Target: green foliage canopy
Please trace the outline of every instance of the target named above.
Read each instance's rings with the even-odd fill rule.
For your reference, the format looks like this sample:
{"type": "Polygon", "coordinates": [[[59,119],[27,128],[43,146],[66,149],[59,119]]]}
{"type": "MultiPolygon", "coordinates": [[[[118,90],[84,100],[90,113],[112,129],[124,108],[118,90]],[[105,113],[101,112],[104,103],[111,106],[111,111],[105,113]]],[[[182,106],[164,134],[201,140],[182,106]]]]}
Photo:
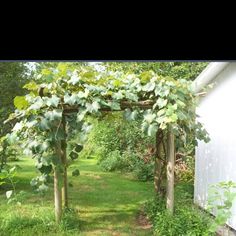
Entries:
{"type": "Polygon", "coordinates": [[[66,115],[66,119],[68,130],[72,127],[83,133],[87,132],[88,127],[85,122],[86,115],[97,116],[101,116],[104,111],[110,110],[112,111],[125,110],[125,117],[129,120],[142,119],[142,130],[150,136],[155,135],[158,129],[165,130],[171,129],[177,137],[185,138],[187,133],[192,132],[196,132],[196,138],[207,140],[207,135],[201,124],[195,120],[195,108],[197,104],[196,97],[193,92],[190,81],[183,79],[176,80],[168,76],[159,76],[153,71],[133,72],[122,70],[118,67],[114,71],[114,65],[108,66],[89,64],[58,63],[57,66],[43,68],[34,80],[24,86],[30,92],[25,96],[15,98],[16,111],[8,119],[19,119],[12,130],[12,133],[8,135],[8,140],[11,142],[21,139],[25,140],[23,148],[26,154],[32,155],[37,161],[39,167],[53,165],[60,166],[60,162],[55,153],[55,146],[57,142],[65,139],[65,134],[61,125],[63,115],[66,115]],[[46,96],[42,97],[38,95],[38,88],[44,87],[43,91],[46,96]],[[69,118],[76,116],[74,120],[69,118]],[[75,114],[71,114],[72,109],[75,114]]]}
{"type": "MultiPolygon", "coordinates": [[[[14,111],[14,107],[13,102],[14,97],[20,95],[24,95],[26,91],[22,88],[25,83],[27,82],[27,78],[26,73],[27,69],[24,64],[25,63],[19,62],[1,62],[0,65],[0,92],[1,90],[0,97],[0,123],[3,124],[3,121],[8,117],[10,113],[14,111]]],[[[11,130],[11,127],[8,125],[1,125],[0,133],[0,137],[1,136],[5,134],[11,130]]]]}

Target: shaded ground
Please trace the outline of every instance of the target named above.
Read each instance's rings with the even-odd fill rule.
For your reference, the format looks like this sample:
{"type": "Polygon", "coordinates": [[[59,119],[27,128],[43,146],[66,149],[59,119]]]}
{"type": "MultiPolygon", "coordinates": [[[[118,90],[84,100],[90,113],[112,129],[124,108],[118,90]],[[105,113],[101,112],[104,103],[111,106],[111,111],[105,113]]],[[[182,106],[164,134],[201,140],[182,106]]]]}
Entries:
{"type": "MultiPolygon", "coordinates": [[[[150,199],[153,195],[153,187],[151,182],[141,182],[134,180],[127,174],[102,172],[96,164],[96,160],[82,160],[74,163],[69,169],[69,182],[73,186],[69,188],[69,196],[70,206],[77,209],[80,222],[79,230],[70,234],[57,234],[50,233],[50,235],[79,235],[83,236],[92,235],[112,236],[125,235],[133,236],[152,235],[151,226],[143,214],[139,210],[144,201],[150,199]],[[71,173],[75,168],[80,168],[80,176],[76,177],[71,177],[71,173]]],[[[6,219],[11,220],[14,214],[21,217],[26,217],[29,222],[31,218],[38,220],[41,216],[44,223],[46,217],[53,220],[53,195],[51,190],[43,197],[36,195],[32,190],[29,184],[31,178],[36,176],[33,160],[27,159],[18,163],[22,166],[22,171],[18,176],[18,182],[17,187],[18,191],[23,190],[27,192],[27,197],[20,206],[6,204],[5,193],[0,190],[0,219],[7,221],[6,219]]],[[[45,235],[37,232],[27,221],[26,225],[21,232],[17,231],[17,235],[45,235]]],[[[34,225],[33,220],[30,224],[34,225]]],[[[17,222],[21,224],[18,218],[17,222]]]]}
{"type": "Polygon", "coordinates": [[[138,224],[140,229],[151,229],[153,225],[151,223],[146,214],[142,211],[141,210],[137,216],[137,224],[138,224]]]}

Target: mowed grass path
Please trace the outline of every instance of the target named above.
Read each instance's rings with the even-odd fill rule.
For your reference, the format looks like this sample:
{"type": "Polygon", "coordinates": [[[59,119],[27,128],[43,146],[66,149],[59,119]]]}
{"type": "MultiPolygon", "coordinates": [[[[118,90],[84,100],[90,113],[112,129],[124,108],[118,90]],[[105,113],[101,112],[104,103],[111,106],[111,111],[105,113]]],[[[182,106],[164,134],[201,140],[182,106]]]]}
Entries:
{"type": "MultiPolygon", "coordinates": [[[[124,235],[139,236],[152,234],[150,229],[144,229],[137,223],[137,215],[143,202],[153,197],[153,186],[151,182],[140,182],[134,179],[128,174],[104,172],[100,169],[95,160],[82,160],[74,162],[69,168],[69,181],[72,185],[69,189],[69,200],[70,206],[78,210],[78,216],[80,220],[80,224],[78,232],[73,231],[71,234],[48,233],[48,235],[79,235],[83,236],[92,235],[112,236],[124,235]],[[78,167],[80,171],[80,176],[72,177],[71,172],[78,167]]],[[[29,183],[31,179],[37,175],[33,161],[26,158],[18,163],[22,168],[21,172],[17,176],[19,180],[16,187],[18,191],[23,190],[28,192],[27,196],[27,200],[23,202],[21,206],[6,205],[5,195],[3,191],[0,192],[0,220],[5,217],[9,217],[10,212],[14,209],[19,214],[27,219],[34,217],[39,217],[45,213],[49,218],[53,219],[53,193],[51,189],[43,198],[34,194],[29,183]]],[[[17,235],[46,235],[35,231],[31,228],[23,228],[22,233],[18,231],[17,235]]]]}

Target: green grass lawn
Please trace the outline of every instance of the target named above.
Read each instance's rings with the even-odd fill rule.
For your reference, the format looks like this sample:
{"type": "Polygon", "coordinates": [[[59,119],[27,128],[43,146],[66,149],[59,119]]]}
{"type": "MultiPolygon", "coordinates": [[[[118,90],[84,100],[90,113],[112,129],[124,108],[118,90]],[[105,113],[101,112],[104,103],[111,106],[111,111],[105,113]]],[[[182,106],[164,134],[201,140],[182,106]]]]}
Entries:
{"type": "Polygon", "coordinates": [[[73,216],[69,214],[69,216],[63,220],[62,224],[59,228],[54,225],[53,198],[52,186],[45,196],[41,196],[33,191],[30,185],[30,180],[37,175],[33,160],[26,158],[16,163],[23,167],[17,176],[18,183],[16,185],[17,191],[23,190],[27,192],[20,204],[7,204],[5,191],[0,190],[0,236],[9,235],[77,235],[85,236],[86,235],[145,235],[152,235],[151,230],[141,228],[137,221],[137,216],[140,208],[143,202],[153,197],[153,186],[152,182],[140,182],[135,180],[128,174],[102,172],[94,159],[77,161],[69,167],[69,181],[73,186],[69,188],[69,199],[70,207],[76,209],[73,216]],[[78,167],[80,171],[80,176],[72,177],[71,172],[78,167]]]}

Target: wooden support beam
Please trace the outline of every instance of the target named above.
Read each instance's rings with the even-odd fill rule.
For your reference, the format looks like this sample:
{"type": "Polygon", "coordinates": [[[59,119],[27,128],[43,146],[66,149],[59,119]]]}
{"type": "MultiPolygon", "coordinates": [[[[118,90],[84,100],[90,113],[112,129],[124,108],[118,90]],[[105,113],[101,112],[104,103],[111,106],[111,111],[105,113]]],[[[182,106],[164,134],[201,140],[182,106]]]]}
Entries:
{"type": "MultiPolygon", "coordinates": [[[[125,110],[127,108],[132,108],[137,107],[143,109],[141,110],[151,109],[155,103],[155,101],[151,100],[146,100],[142,101],[134,102],[124,101],[120,101],[120,110],[113,110],[109,107],[103,107],[98,110],[103,111],[108,111],[112,112],[125,110]]],[[[81,106],[77,105],[71,106],[67,104],[60,104],[59,107],[62,105],[64,114],[77,113],[79,110],[81,106]]],[[[17,116],[9,118],[3,122],[5,123],[3,124],[14,122],[21,118],[22,118],[22,114],[18,115],[15,115],[17,116]]],[[[112,101],[107,101],[108,103],[112,101]]]]}
{"type": "Polygon", "coordinates": [[[152,108],[152,107],[155,103],[155,101],[151,100],[147,100],[143,101],[135,102],[121,101],[120,104],[122,109],[137,107],[139,107],[143,109],[148,109],[152,108]]]}
{"type": "Polygon", "coordinates": [[[170,130],[167,135],[167,197],[166,208],[169,210],[170,214],[173,214],[174,210],[174,176],[175,158],[175,145],[173,132],[172,134],[170,130]]]}
{"type": "Polygon", "coordinates": [[[66,149],[67,145],[66,140],[66,123],[65,116],[63,113],[62,120],[62,126],[65,136],[65,137],[61,142],[61,157],[63,168],[63,180],[62,195],[62,199],[64,207],[64,208],[68,208],[69,207],[68,202],[68,185],[67,168],[67,156],[66,149]]]}
{"type": "Polygon", "coordinates": [[[164,164],[162,161],[162,147],[163,149],[162,144],[163,134],[161,130],[158,130],[156,133],[156,149],[154,165],[154,187],[156,194],[160,194],[161,192],[161,188],[160,190],[162,177],[161,175],[161,171],[164,164]]]}
{"type": "MultiPolygon", "coordinates": [[[[60,169],[59,166],[54,166],[54,196],[55,212],[55,216],[56,222],[58,225],[61,221],[62,215],[62,188],[60,182],[60,181],[62,178],[62,174],[60,169]]],[[[57,158],[61,158],[61,144],[59,141],[57,144],[56,142],[55,150],[57,157],[57,158]]]]}
{"type": "MultiPolygon", "coordinates": [[[[155,101],[150,100],[147,100],[143,101],[135,102],[121,101],[120,104],[120,108],[122,109],[117,110],[113,110],[109,107],[102,107],[98,110],[103,111],[121,111],[126,109],[127,108],[131,108],[138,107],[144,109],[151,109],[155,103],[155,101]]],[[[77,106],[70,106],[66,104],[63,104],[63,110],[65,114],[78,112],[78,111],[80,107],[79,105],[77,106]]],[[[112,101],[107,101],[108,103],[112,101]]]]}

